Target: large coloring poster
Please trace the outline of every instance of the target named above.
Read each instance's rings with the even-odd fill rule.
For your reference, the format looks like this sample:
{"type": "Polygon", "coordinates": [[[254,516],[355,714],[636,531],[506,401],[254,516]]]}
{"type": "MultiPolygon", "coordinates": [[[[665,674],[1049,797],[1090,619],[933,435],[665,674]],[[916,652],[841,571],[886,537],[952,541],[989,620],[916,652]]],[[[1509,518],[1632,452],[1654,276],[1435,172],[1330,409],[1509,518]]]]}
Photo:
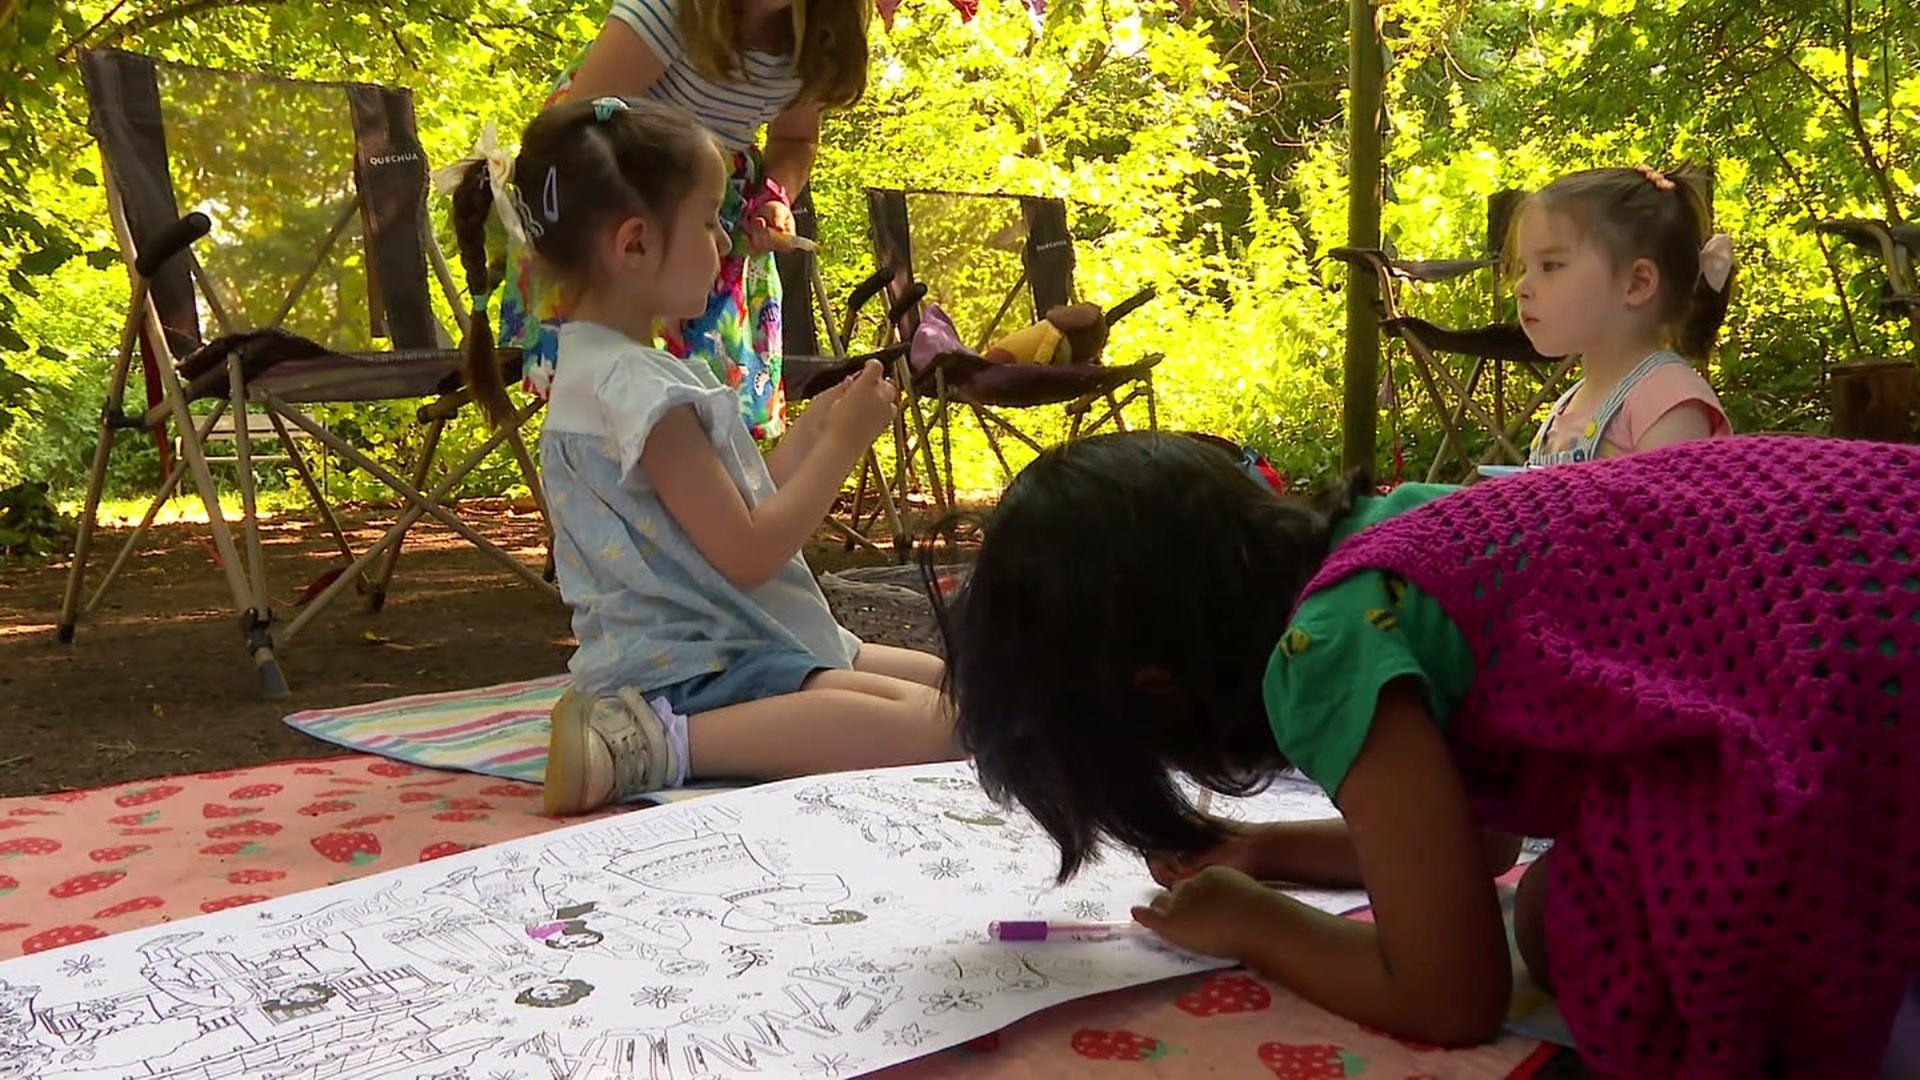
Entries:
{"type": "MultiPolygon", "coordinates": [[[[347,883],[0,963],[0,1077],[115,1078],[463,1078],[467,1080],[679,1080],[740,1076],[844,1077],[903,1061],[973,1038],[1064,1000],[1213,966],[1137,933],[1097,942],[995,943],[984,934],[989,919],[1122,919],[1153,887],[1138,859],[1115,853],[1061,889],[1051,886],[1057,851],[1031,820],[989,804],[964,763],[804,778],[591,822],[347,883]]],[[[1214,813],[1268,819],[1328,816],[1332,810],[1316,788],[1286,781],[1255,799],[1217,801],[1214,813]]],[[[1356,906],[1361,895],[1297,894],[1330,911],[1356,906]]]]}

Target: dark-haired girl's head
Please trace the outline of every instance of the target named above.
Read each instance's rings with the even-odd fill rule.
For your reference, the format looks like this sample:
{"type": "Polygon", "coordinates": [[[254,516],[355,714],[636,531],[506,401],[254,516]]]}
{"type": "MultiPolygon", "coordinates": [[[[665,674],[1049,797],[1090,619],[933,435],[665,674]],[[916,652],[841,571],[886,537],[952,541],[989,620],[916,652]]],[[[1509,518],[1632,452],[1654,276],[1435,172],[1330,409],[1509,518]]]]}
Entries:
{"type": "Polygon", "coordinates": [[[1023,806],[1060,843],[1063,878],[1074,873],[1105,839],[1136,850],[1199,850],[1220,838],[1177,785],[1181,773],[1221,793],[1250,792],[1280,766],[1259,689],[1266,663],[1300,592],[1327,555],[1333,522],[1352,506],[1352,486],[1317,503],[1278,495],[1244,469],[1232,454],[1183,435],[1136,433],[1078,439],[1046,451],[1016,477],[989,518],[972,574],[942,618],[948,653],[948,686],[959,735],[990,795],[1023,806]]]}

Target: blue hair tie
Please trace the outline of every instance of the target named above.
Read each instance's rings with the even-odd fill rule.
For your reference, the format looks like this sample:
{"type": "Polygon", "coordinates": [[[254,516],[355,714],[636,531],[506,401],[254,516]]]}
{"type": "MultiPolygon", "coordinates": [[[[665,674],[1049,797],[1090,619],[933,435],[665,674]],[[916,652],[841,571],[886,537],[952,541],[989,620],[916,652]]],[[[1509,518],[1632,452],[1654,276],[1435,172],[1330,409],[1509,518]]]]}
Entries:
{"type": "Polygon", "coordinates": [[[629,105],[624,99],[616,96],[605,96],[592,101],[592,107],[594,116],[597,122],[607,122],[615,113],[628,111],[629,105]]]}

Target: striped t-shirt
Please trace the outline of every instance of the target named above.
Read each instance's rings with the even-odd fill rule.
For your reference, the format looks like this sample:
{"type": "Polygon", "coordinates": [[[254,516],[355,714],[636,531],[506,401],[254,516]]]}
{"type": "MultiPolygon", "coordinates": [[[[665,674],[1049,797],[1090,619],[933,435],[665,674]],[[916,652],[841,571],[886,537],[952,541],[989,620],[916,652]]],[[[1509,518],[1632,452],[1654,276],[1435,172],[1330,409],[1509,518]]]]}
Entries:
{"type": "Polygon", "coordinates": [[[793,72],[790,58],[747,49],[743,54],[744,82],[719,82],[708,78],[690,62],[678,24],[677,0],[614,0],[610,15],[635,31],[663,62],[666,69],[647,92],[648,97],[688,108],[732,151],[751,147],[760,128],[784,109],[800,91],[801,81],[793,72]]]}

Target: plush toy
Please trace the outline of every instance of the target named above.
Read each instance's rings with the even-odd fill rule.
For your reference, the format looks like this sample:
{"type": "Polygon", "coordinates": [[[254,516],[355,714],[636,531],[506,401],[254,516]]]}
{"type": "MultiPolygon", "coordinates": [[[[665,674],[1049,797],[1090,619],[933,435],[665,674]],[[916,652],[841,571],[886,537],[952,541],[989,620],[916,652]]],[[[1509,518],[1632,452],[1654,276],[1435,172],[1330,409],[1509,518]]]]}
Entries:
{"type": "Polygon", "coordinates": [[[1003,337],[988,346],[984,357],[992,363],[1037,365],[1098,363],[1108,339],[1108,315],[1097,305],[1083,303],[1057,306],[1047,311],[1043,319],[1003,337]]]}

